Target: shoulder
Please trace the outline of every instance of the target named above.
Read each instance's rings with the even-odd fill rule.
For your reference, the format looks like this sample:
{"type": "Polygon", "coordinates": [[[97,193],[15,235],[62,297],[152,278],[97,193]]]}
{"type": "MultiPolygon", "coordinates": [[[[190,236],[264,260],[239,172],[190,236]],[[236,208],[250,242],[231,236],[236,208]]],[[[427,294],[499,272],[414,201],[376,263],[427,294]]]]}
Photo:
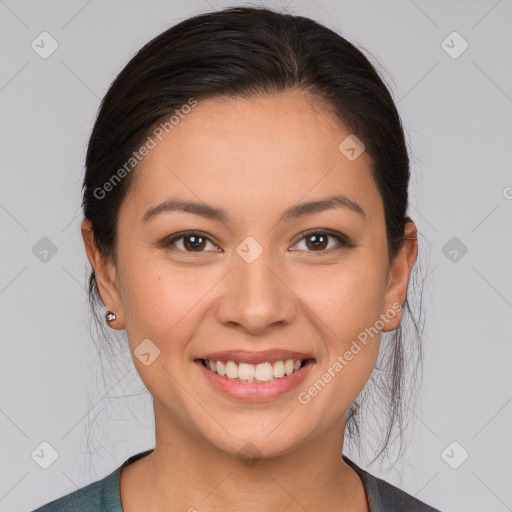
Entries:
{"type": "Polygon", "coordinates": [[[31,512],[122,512],[118,491],[118,482],[120,471],[119,467],[111,473],[103,478],[62,497],[55,500],[31,512]]]}
{"type": "Polygon", "coordinates": [[[370,508],[370,512],[440,512],[439,510],[432,507],[419,500],[387,482],[375,477],[357,466],[356,464],[345,457],[342,458],[359,474],[363,483],[368,499],[370,508]]]}

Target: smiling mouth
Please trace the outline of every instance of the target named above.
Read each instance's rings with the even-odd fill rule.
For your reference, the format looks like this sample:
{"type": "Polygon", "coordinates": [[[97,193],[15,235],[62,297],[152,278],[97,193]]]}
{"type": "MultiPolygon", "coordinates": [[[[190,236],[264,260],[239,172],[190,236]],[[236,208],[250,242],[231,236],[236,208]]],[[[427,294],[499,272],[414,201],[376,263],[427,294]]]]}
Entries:
{"type": "Polygon", "coordinates": [[[271,362],[265,362],[257,364],[241,363],[237,363],[231,360],[224,361],[205,359],[200,359],[201,363],[209,370],[218,375],[233,381],[245,383],[266,383],[285,378],[298,372],[310,361],[314,361],[314,359],[291,359],[279,360],[271,362]]]}

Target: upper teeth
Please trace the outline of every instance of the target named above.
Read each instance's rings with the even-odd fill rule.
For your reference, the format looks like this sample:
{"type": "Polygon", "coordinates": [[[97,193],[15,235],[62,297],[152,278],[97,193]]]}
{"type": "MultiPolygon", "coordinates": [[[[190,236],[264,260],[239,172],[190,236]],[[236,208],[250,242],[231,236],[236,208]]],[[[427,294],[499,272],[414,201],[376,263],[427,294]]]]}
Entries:
{"type": "Polygon", "coordinates": [[[256,382],[254,381],[266,382],[289,375],[300,369],[303,360],[295,360],[291,359],[275,361],[274,363],[266,362],[257,364],[239,363],[229,360],[227,362],[210,360],[205,359],[205,363],[208,368],[222,376],[232,379],[247,382],[256,382]]]}

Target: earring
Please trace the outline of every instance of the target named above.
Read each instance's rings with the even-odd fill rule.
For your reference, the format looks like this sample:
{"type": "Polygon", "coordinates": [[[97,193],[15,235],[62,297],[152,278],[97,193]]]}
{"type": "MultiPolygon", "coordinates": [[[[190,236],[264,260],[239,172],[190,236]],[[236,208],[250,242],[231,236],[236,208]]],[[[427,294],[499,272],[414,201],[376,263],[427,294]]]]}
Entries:
{"type": "Polygon", "coordinates": [[[112,312],[111,311],[107,311],[105,315],[105,320],[108,324],[116,319],[116,315],[112,312]]]}

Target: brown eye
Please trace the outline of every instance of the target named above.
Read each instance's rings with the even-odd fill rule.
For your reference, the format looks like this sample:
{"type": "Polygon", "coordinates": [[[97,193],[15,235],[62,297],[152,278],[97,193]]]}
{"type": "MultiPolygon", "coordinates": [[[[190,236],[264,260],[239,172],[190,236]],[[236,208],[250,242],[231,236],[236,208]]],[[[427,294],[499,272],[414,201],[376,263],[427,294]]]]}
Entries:
{"type": "Polygon", "coordinates": [[[186,250],[199,251],[205,248],[206,242],[206,238],[194,235],[190,235],[192,236],[187,236],[183,237],[184,242],[183,244],[186,250]]]}
{"type": "Polygon", "coordinates": [[[163,245],[170,250],[179,250],[185,252],[194,252],[198,253],[203,252],[208,243],[215,249],[215,245],[205,236],[198,233],[182,233],[182,234],[174,237],[163,245]]]}
{"type": "Polygon", "coordinates": [[[313,232],[303,233],[303,237],[297,245],[304,243],[306,249],[300,249],[309,252],[330,252],[331,249],[335,250],[337,248],[348,247],[352,247],[353,245],[349,243],[347,239],[342,236],[328,232],[322,231],[311,231],[313,232]],[[329,245],[329,239],[335,240],[337,243],[329,245]]]}
{"type": "Polygon", "coordinates": [[[328,244],[328,240],[329,236],[324,234],[312,234],[314,235],[309,235],[305,238],[307,247],[312,250],[324,250],[328,244]]]}

